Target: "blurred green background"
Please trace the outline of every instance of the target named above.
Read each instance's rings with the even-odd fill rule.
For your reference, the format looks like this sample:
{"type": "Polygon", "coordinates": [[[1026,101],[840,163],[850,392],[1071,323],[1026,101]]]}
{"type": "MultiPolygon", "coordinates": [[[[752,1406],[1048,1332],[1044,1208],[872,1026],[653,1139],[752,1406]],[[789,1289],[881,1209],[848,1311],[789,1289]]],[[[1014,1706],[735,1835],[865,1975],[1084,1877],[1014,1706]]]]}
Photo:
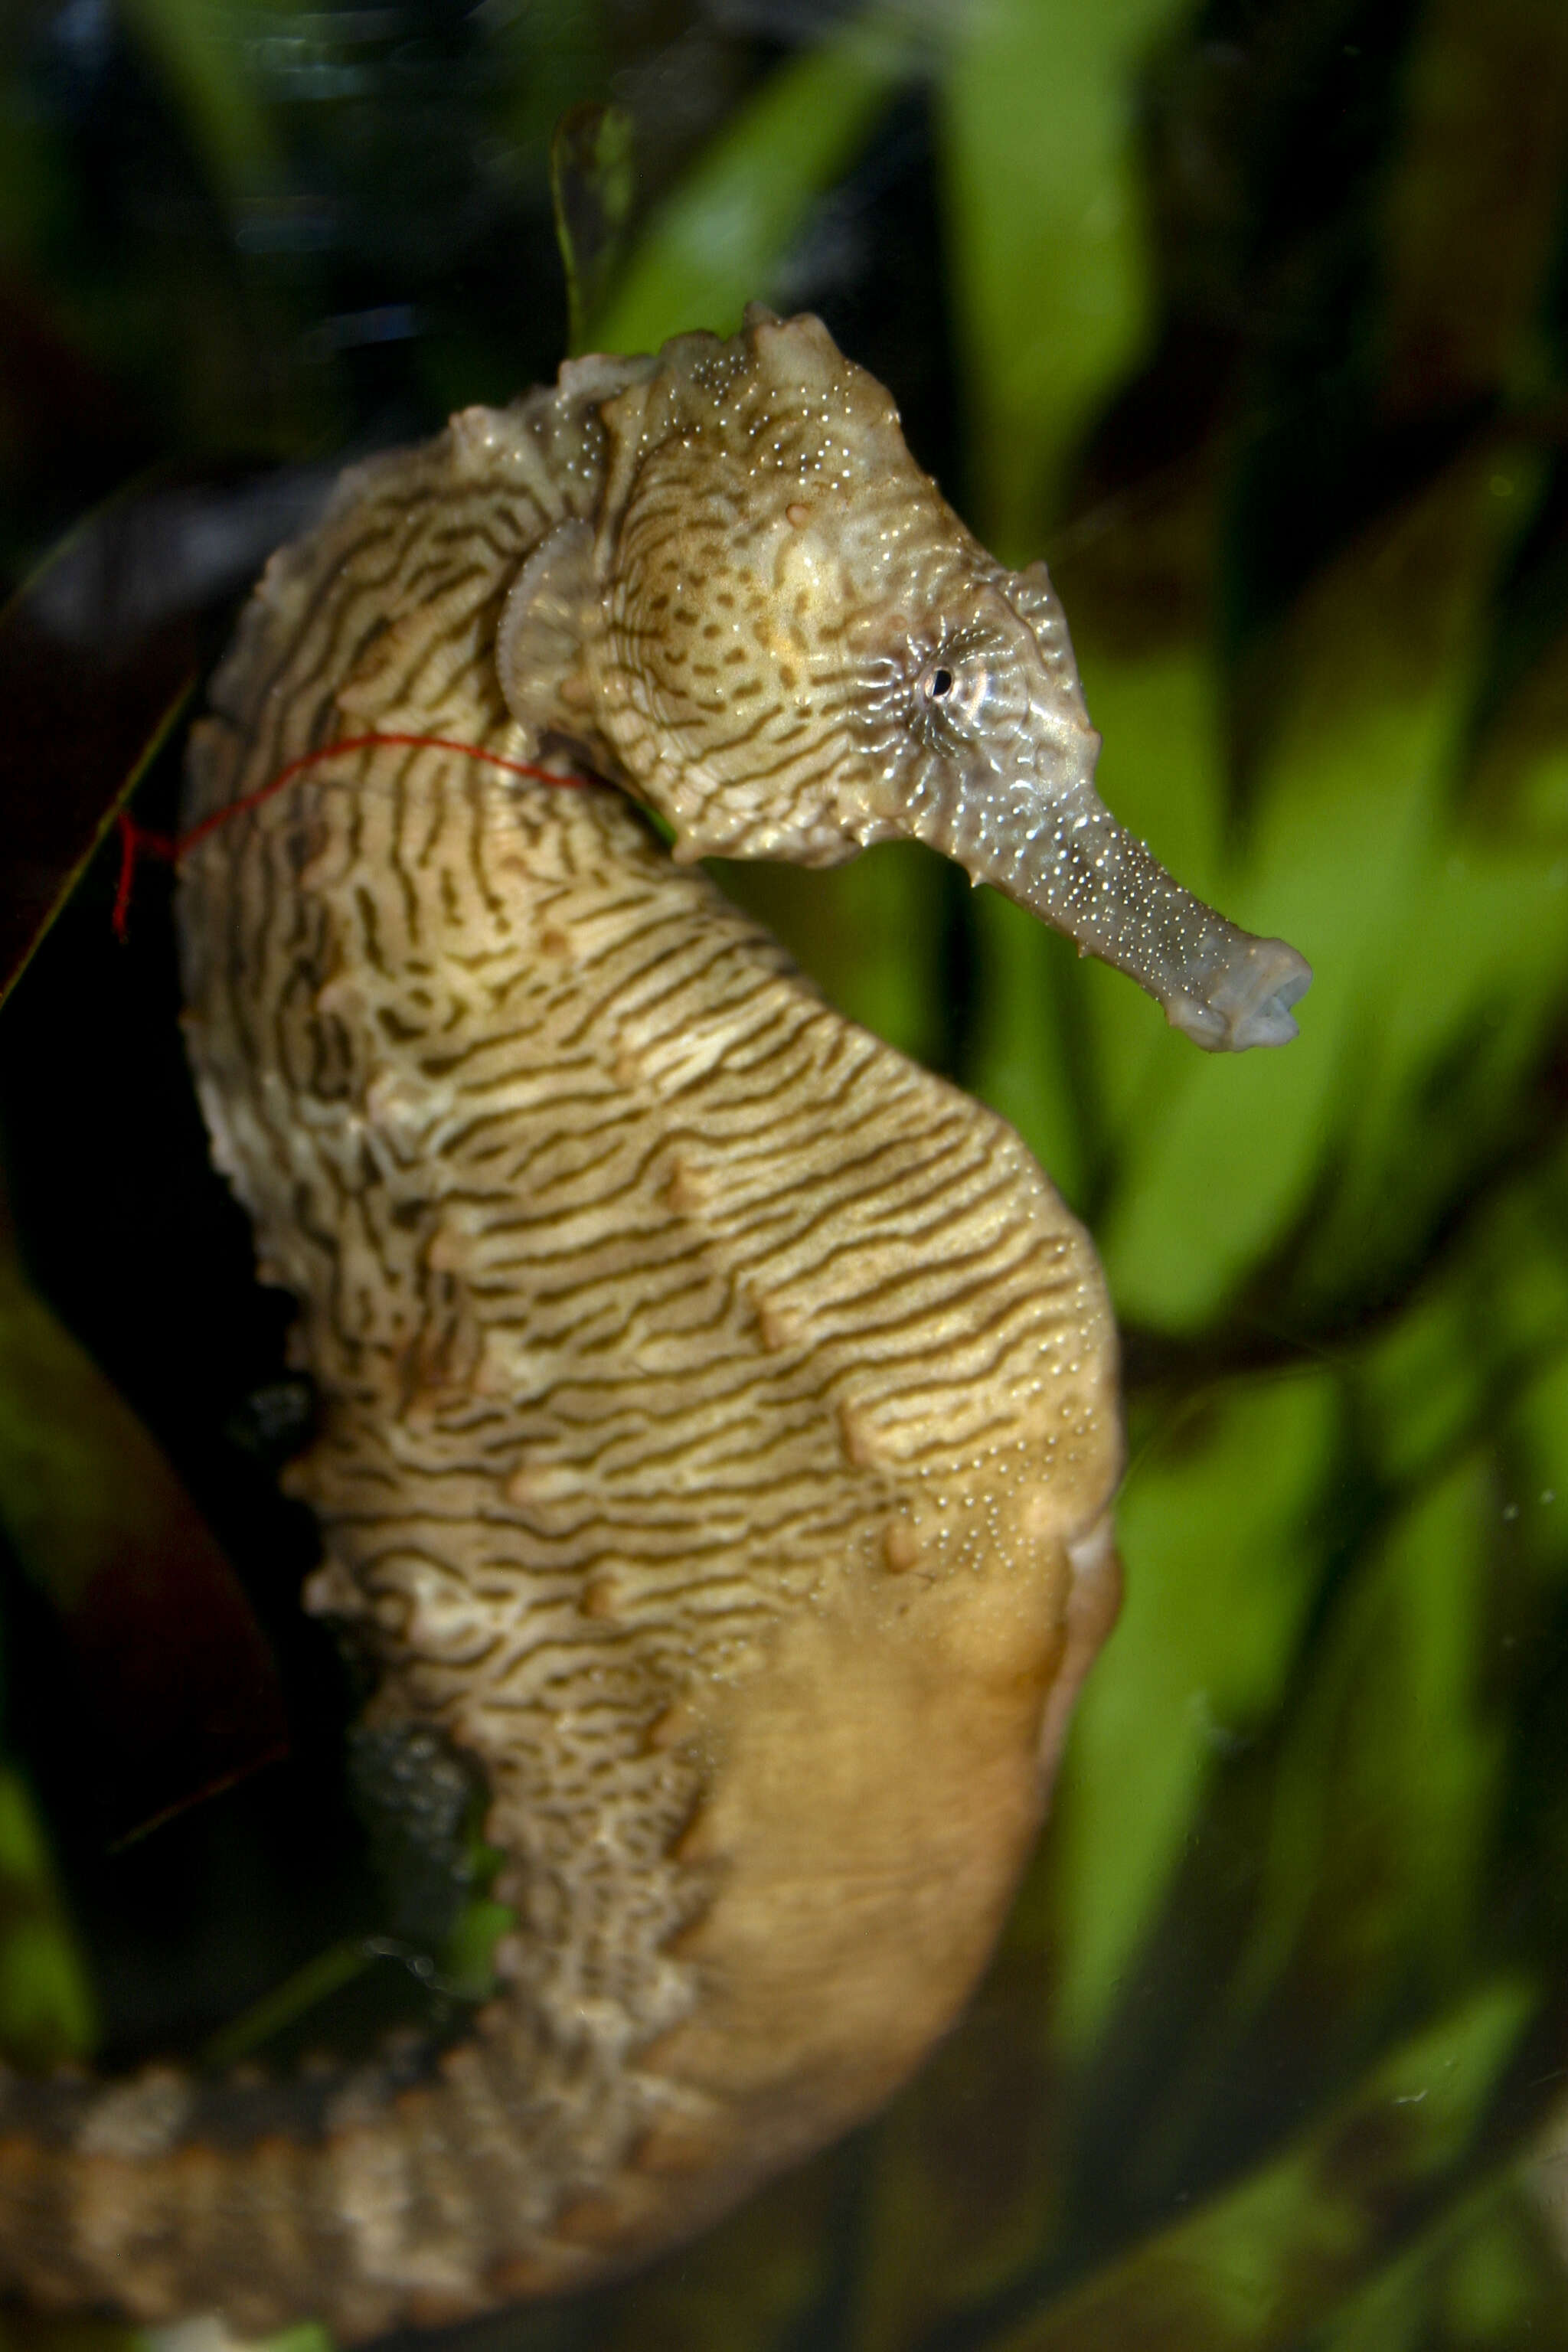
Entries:
{"type": "MultiPolygon", "coordinates": [[[[1234,1061],[1197,1055],[1136,991],[915,849],[879,850],[834,875],[726,871],[847,1009],[1002,1109],[1095,1229],[1124,1329],[1130,1465],[1121,1518],[1129,1604],[1083,1701],[1051,1827],[969,2019],[880,2120],[619,2292],[465,2330],[476,2352],[1230,2352],[1568,2346],[1568,7],[1537,0],[898,0],[856,11],[814,0],[12,0],[0,18],[0,524],[12,931],[26,936],[67,890],[134,769],[149,822],[174,812],[180,709],[273,539],[300,521],[336,462],[552,373],[569,342],[637,349],[693,324],[730,331],[748,297],[815,310],[899,398],[913,450],[1001,557],[1047,556],[1069,614],[1111,803],[1191,887],[1314,962],[1297,1045],[1234,1061]],[[555,152],[577,273],[571,313],[551,212],[551,132],[571,110],[555,152]]],[[[0,2038],[23,2060],[241,2046],[280,2061],[410,2011],[449,2025],[483,1972],[483,1866],[455,1850],[437,1927],[357,1818],[341,1760],[353,1690],[293,1600],[312,1536],[273,1484],[310,1412],[285,1366],[282,1304],[253,1286],[245,1226],[211,1172],[180,1059],[165,882],[141,876],[127,949],[111,939],[112,856],[89,865],[0,1017],[0,1115],[13,1223],[0,1251],[0,1493],[5,1759],[0,1769],[0,2038]]],[[[49,2352],[121,2337],[12,2316],[0,2338],[49,2352]]]]}

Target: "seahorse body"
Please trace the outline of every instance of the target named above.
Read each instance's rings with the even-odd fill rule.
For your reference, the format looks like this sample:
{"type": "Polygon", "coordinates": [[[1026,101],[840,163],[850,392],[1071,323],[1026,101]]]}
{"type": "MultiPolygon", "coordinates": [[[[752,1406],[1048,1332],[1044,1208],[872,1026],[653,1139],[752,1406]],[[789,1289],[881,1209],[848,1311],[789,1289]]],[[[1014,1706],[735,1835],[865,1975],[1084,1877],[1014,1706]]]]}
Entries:
{"type": "MultiPolygon", "coordinates": [[[[601,2277],[697,2229],[763,2177],[873,2109],[952,2018],[983,1964],[1036,1827],[1073,1694],[1116,1608],[1108,1511],[1120,1461],[1112,1325],[1089,1243],[1005,1125],[843,1019],[680,855],[710,845],[826,861],[900,823],[1001,858],[998,808],[966,816],[963,782],[1045,728],[1033,774],[1082,770],[1087,722],[1044,573],[1008,583],[908,463],[899,512],[870,492],[901,451],[884,394],[840,360],[817,325],[757,317],[733,346],[689,337],[655,360],[570,364],[558,385],[347,475],[322,524],[268,568],[193,744],[192,818],[254,795],[298,755],[355,733],[412,731],[530,759],[561,741],[671,816],[676,861],[616,791],[525,782],[428,746],[340,752],[208,833],[184,860],[180,910],[191,1055],[217,1160],[255,1219],[261,1272],[299,1300],[298,1349],[321,1395],[321,1433],[296,1475],[324,1537],[310,1604],[343,1621],[378,1673],[372,1722],[433,1728],[481,1768],[516,1929],[497,1955],[502,1990],[458,2047],[287,2083],[200,2083],[166,2069],[121,2084],[6,2082],[0,2091],[0,2287],[160,2319],[214,2308],[247,2334],[314,2315],[352,2336],[601,2277]]],[[[1114,935],[1131,857],[1057,874],[1068,901],[1114,935]]]]}

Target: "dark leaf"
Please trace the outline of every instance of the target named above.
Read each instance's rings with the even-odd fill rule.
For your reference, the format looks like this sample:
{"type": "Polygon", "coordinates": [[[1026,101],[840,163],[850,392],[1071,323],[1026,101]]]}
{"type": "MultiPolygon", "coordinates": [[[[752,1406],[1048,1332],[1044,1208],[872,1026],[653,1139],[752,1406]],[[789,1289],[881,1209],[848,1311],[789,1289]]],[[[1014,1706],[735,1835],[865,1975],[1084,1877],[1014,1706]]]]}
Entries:
{"type": "Polygon", "coordinates": [[[574,354],[584,350],[587,321],[601,311],[606,289],[620,259],[634,194],[631,117],[614,106],[583,105],[571,109],[557,123],[550,144],[551,178],[556,231],[567,285],[570,349],[574,354]]]}
{"type": "Polygon", "coordinates": [[[324,477],[308,468],[246,478],[209,469],[141,484],[86,519],[0,614],[0,671],[10,733],[4,812],[9,851],[0,904],[0,1002],[9,992],[139,779],[180,719],[195,689],[205,656],[203,620],[226,607],[278,541],[299,525],[321,495],[324,477]]]}
{"type": "Polygon", "coordinates": [[[281,1755],[288,1746],[284,1707],[270,1650],[230,1566],[152,1437],[35,1292],[8,1250],[0,1260],[0,1522],[23,1568],[60,1613],[69,1648],[80,1724],[96,1754],[106,1830],[121,1842],[281,1755]]]}

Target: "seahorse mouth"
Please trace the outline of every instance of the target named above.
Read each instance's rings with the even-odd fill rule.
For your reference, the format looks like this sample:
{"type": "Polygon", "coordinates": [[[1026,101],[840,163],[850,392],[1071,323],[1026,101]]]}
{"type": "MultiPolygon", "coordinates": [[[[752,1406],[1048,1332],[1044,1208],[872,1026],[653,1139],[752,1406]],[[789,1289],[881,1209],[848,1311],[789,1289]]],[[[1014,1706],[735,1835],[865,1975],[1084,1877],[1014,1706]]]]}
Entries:
{"type": "Polygon", "coordinates": [[[1205,1050],[1218,1052],[1281,1045],[1298,1036],[1298,1025],[1290,1009],[1309,989],[1314,974],[1305,957],[1281,939],[1244,938],[1206,981],[1201,993],[1192,989],[1174,989],[1164,1000],[1169,1023],[1205,1050]]]}

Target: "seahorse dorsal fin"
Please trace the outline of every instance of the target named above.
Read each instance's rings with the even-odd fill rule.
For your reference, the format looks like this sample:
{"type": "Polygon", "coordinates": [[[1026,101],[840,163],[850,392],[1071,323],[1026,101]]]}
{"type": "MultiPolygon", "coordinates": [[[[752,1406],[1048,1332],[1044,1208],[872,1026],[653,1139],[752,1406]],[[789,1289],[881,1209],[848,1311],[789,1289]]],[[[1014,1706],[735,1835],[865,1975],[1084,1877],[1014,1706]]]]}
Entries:
{"type": "Polygon", "coordinates": [[[514,717],[538,730],[561,722],[563,687],[581,667],[583,653],[602,623],[602,592],[593,565],[594,532],[588,521],[574,519],[548,532],[521,567],[505,602],[498,627],[496,658],[501,690],[514,717]]]}

